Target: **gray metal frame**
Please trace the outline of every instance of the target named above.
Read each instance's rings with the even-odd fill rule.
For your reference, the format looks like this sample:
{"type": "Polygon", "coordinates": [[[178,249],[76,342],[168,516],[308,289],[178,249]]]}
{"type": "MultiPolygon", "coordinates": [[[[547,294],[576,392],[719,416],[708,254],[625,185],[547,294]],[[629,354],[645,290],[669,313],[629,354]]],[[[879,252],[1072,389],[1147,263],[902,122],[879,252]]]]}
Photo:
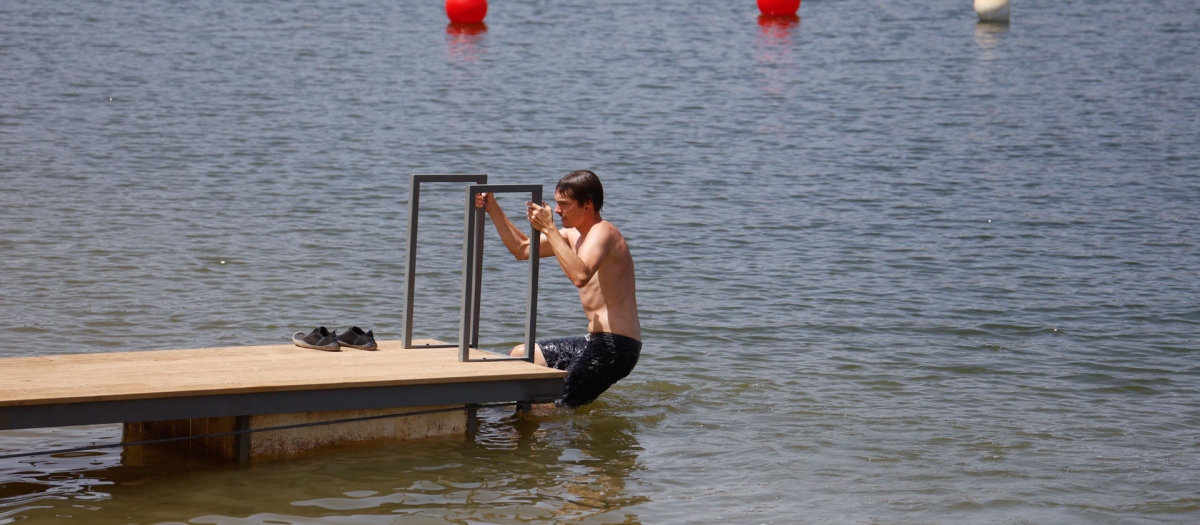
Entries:
{"type": "Polygon", "coordinates": [[[459,336],[459,362],[521,360],[534,363],[535,352],[538,276],[540,256],[540,232],[530,225],[530,250],[526,304],[525,355],[521,357],[494,357],[482,359],[469,359],[469,348],[478,346],[482,271],[484,210],[476,208],[474,204],[476,195],[480,193],[531,193],[532,202],[542,203],[542,185],[513,185],[477,184],[466,187],[466,207],[464,225],[464,255],[462,295],[459,336]]]}
{"type": "MultiPolygon", "coordinates": [[[[407,243],[405,305],[403,316],[403,333],[402,340],[403,348],[412,348],[412,334],[416,263],[420,184],[430,182],[463,182],[479,184],[487,183],[487,174],[455,174],[445,175],[423,174],[415,174],[410,177],[409,194],[409,205],[407,243]]],[[[422,348],[452,348],[456,345],[422,345],[422,348]]],[[[465,236],[464,243],[471,243],[470,239],[465,236]]],[[[477,319],[474,326],[478,326],[477,319]]]]}

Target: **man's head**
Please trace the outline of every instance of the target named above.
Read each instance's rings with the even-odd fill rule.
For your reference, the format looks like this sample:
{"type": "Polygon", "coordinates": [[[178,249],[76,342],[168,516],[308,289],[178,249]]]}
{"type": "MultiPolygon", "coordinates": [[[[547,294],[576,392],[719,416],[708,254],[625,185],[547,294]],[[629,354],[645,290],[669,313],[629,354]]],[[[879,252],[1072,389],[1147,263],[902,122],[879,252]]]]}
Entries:
{"type": "Polygon", "coordinates": [[[603,205],[603,188],[597,176],[591,170],[577,170],[560,179],[555,191],[555,199],[557,203],[554,211],[561,216],[565,228],[577,227],[580,223],[593,215],[597,217],[603,205]]]}

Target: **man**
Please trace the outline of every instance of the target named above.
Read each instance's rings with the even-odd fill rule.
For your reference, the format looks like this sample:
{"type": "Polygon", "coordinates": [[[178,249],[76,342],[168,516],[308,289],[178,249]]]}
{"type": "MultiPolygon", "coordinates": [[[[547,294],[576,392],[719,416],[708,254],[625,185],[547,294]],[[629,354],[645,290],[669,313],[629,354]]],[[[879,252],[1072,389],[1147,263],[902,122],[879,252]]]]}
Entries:
{"type": "MultiPolygon", "coordinates": [[[[548,205],[527,202],[527,219],[541,232],[540,257],[556,257],[560,266],[578,289],[584,311],[589,321],[587,336],[538,340],[535,349],[535,363],[567,371],[564,397],[555,403],[561,406],[576,407],[590,403],[617,381],[627,376],[637,363],[641,347],[641,333],[636,301],[634,266],[626,241],[616,227],[601,218],[600,211],[603,205],[603,189],[597,176],[589,170],[579,170],[562,177],[556,188],[554,212],[560,216],[564,229],[558,230],[548,205]]],[[[475,205],[486,210],[508,250],[519,260],[528,260],[530,240],[508,219],[491,194],[479,194],[475,205]]],[[[524,345],[519,345],[510,353],[514,356],[524,355],[524,345]]]]}

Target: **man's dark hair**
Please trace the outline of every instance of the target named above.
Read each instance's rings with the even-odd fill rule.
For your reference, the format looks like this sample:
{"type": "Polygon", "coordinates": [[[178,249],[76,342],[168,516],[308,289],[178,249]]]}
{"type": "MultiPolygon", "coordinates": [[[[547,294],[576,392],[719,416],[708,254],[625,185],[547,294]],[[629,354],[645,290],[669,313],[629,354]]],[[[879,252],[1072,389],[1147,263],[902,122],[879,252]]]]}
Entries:
{"type": "Polygon", "coordinates": [[[560,192],[581,206],[587,203],[592,203],[597,213],[601,210],[603,203],[603,188],[596,174],[589,170],[577,170],[563,177],[557,184],[556,192],[560,192]]]}

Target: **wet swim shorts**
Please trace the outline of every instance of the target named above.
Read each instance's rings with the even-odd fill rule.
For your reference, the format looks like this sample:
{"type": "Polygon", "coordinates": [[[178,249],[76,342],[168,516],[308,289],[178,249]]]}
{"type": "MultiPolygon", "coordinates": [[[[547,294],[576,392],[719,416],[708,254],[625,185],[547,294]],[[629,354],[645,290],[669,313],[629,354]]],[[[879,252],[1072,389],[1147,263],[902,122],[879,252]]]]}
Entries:
{"type": "Polygon", "coordinates": [[[564,397],[556,401],[556,405],[574,408],[593,402],[614,383],[628,375],[636,365],[640,354],[641,342],[630,337],[609,333],[592,333],[585,337],[554,338],[537,341],[549,367],[568,371],[565,381],[564,397]]]}

